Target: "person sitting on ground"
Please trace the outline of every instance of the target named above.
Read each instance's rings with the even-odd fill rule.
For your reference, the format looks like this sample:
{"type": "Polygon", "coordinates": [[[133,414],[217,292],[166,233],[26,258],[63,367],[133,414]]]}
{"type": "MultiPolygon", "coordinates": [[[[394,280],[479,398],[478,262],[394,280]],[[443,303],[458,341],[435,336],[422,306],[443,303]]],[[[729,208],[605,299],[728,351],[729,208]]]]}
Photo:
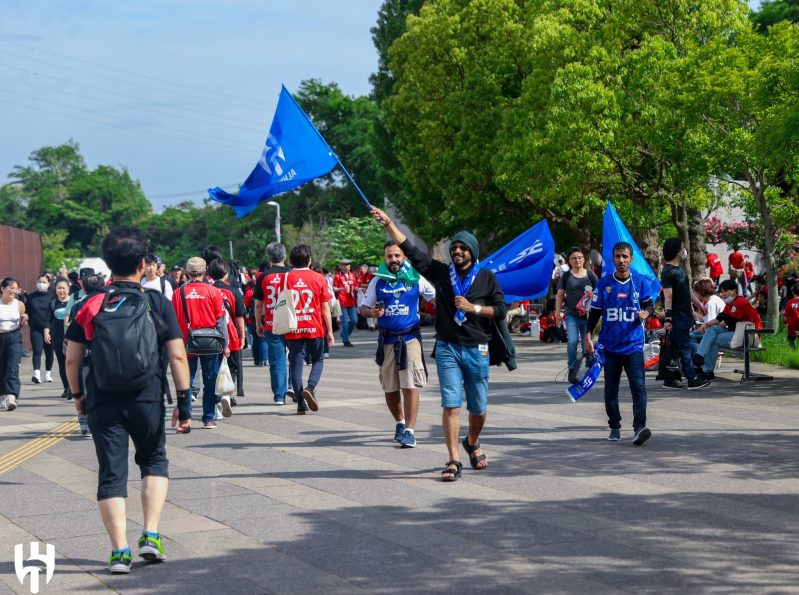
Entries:
{"type": "Polygon", "coordinates": [[[752,322],[758,329],[763,328],[760,316],[745,297],[738,295],[738,284],[733,278],[721,282],[719,294],[725,303],[725,309],[715,319],[703,324],[699,329],[704,335],[699,345],[694,359],[696,363],[702,365],[703,374],[705,378],[712,380],[719,349],[729,348],[737,323],[752,322]]]}

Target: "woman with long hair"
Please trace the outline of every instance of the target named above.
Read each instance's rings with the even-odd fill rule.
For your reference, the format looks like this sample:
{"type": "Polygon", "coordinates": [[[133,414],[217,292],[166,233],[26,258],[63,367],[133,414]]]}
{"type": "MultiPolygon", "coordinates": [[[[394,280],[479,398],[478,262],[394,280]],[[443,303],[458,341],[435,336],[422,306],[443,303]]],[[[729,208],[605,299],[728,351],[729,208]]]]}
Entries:
{"type": "Polygon", "coordinates": [[[56,358],[63,387],[62,398],[67,398],[69,392],[66,374],[65,356],[63,347],[65,330],[64,321],[66,317],[69,299],[70,280],[65,277],[59,277],[55,283],[55,295],[49,304],[50,317],[47,326],[44,330],[44,342],[51,346],[56,358]]]}
{"type": "Polygon", "coordinates": [[[27,324],[27,316],[24,304],[17,299],[19,288],[18,282],[9,276],[0,281],[0,409],[11,411],[16,409],[20,391],[19,368],[23,350],[21,328],[27,324]]]}

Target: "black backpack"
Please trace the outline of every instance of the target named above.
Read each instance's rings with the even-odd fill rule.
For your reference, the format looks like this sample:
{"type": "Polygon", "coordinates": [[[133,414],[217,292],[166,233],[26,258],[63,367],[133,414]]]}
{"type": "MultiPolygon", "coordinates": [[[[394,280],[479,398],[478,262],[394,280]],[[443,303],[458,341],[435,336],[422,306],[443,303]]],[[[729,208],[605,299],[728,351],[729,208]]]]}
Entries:
{"type": "Polygon", "coordinates": [[[158,332],[150,301],[144,289],[110,286],[102,290],[105,294],[101,307],[93,319],[94,337],[91,343],[91,358],[95,383],[100,390],[110,392],[130,392],[145,388],[160,372],[160,365],[158,332]]]}

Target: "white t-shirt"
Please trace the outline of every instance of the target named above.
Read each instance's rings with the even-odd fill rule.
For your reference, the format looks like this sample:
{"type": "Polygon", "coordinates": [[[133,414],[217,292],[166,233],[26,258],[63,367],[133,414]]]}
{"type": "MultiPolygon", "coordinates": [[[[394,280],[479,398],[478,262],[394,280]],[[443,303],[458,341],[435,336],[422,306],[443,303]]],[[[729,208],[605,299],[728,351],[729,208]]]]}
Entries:
{"type": "MultiPolygon", "coordinates": [[[[144,276],[141,281],[142,287],[155,290],[161,292],[161,277],[157,277],[152,281],[148,281],[144,276]]],[[[164,286],[163,295],[169,300],[171,300],[173,294],[173,290],[169,281],[164,278],[164,286]]]]}
{"type": "Polygon", "coordinates": [[[706,304],[707,313],[702,320],[706,323],[717,318],[717,316],[725,309],[725,303],[719,296],[714,294],[708,300],[706,304]]]}

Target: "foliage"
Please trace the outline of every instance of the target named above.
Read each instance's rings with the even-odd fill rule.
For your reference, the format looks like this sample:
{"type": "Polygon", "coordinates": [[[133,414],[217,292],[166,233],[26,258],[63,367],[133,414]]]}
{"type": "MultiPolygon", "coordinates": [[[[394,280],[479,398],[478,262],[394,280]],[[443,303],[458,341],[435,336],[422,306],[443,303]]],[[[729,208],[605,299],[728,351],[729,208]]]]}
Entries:
{"type": "Polygon", "coordinates": [[[81,252],[76,248],[65,248],[65,242],[68,232],[62,229],[42,234],[42,239],[45,270],[56,272],[64,268],[68,270],[75,270],[80,263],[81,259],[81,252]]]}
{"type": "Polygon", "coordinates": [[[16,185],[8,184],[0,187],[0,224],[21,228],[25,226],[26,222],[26,207],[24,203],[24,198],[20,187],[16,185]]]}
{"type": "MultiPolygon", "coordinates": [[[[763,245],[764,231],[762,224],[751,220],[729,223],[725,224],[718,217],[712,216],[705,221],[706,242],[714,245],[723,243],[734,248],[745,248],[755,250],[761,250],[763,245]]],[[[777,265],[788,264],[799,252],[799,228],[796,224],[788,227],[782,227],[776,230],[775,237],[775,254],[777,265]]]]}
{"type": "Polygon", "coordinates": [[[324,262],[328,268],[333,268],[341,257],[350,259],[357,265],[363,263],[378,265],[383,258],[383,248],[386,238],[384,230],[369,217],[334,220],[323,236],[330,255],[324,262]]]}
{"type": "Polygon", "coordinates": [[[758,32],[763,33],[767,31],[769,27],[783,21],[787,21],[795,23],[799,22],[799,0],[766,0],[761,3],[759,10],[750,14],[750,19],[758,32]]]}

